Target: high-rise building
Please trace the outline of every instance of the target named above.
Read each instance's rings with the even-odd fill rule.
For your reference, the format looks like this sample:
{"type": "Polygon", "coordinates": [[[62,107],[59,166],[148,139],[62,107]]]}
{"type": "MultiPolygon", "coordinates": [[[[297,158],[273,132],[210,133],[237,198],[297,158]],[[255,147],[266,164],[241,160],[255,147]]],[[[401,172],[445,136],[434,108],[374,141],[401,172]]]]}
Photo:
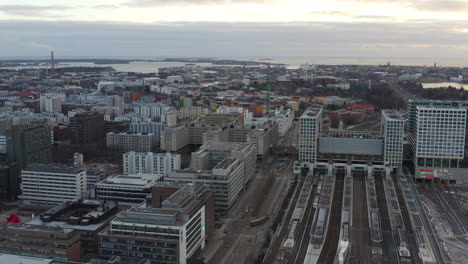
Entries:
{"type": "Polygon", "coordinates": [[[50,127],[46,125],[17,125],[12,127],[6,135],[7,139],[7,145],[8,163],[16,163],[19,170],[33,163],[48,163],[52,162],[52,154],[51,147],[53,134],[50,127]]]}
{"type": "Polygon", "coordinates": [[[177,111],[175,108],[171,107],[167,109],[166,110],[162,115],[161,118],[161,122],[165,124],[169,127],[173,127],[177,125],[177,111]]]}
{"type": "Polygon", "coordinates": [[[383,152],[384,156],[384,164],[389,166],[393,168],[398,168],[402,166],[403,156],[404,127],[404,121],[400,114],[395,110],[382,110],[382,129],[384,144],[383,152]]]}
{"type": "Polygon", "coordinates": [[[207,230],[207,219],[213,218],[208,213],[206,201],[211,193],[199,185],[190,185],[178,190],[165,200],[159,208],[145,202],[126,211],[120,213],[111,221],[110,226],[99,234],[99,257],[110,258],[117,255],[128,262],[137,263],[143,259],[149,259],[152,264],[186,264],[191,257],[204,248],[207,230]]]}
{"type": "Polygon", "coordinates": [[[111,132],[106,135],[106,145],[109,150],[114,153],[118,153],[123,154],[123,153],[132,151],[139,152],[151,152],[152,148],[154,145],[154,135],[150,133],[144,133],[122,132],[121,133],[115,132],[111,132]]]}
{"type": "Polygon", "coordinates": [[[410,130],[415,132],[409,134],[410,141],[412,145],[412,151],[415,168],[415,177],[418,179],[431,179],[436,178],[455,183],[464,183],[467,179],[468,165],[466,161],[466,156],[467,108],[454,103],[449,106],[433,105],[426,106],[422,105],[416,106],[416,115],[410,130]]]}
{"type": "Polygon", "coordinates": [[[159,174],[164,175],[174,170],[179,170],[181,167],[181,158],[179,154],[163,153],[154,153],[150,152],[146,153],[134,152],[128,152],[123,155],[123,170],[124,174],[136,174],[140,173],[147,174],[159,174]]]}
{"type": "Polygon", "coordinates": [[[93,143],[99,140],[104,138],[105,134],[105,122],[102,115],[95,112],[85,112],[74,115],[74,117],[70,118],[71,142],[73,144],[86,144],[93,143]]]}
{"type": "Polygon", "coordinates": [[[304,163],[314,163],[317,161],[318,145],[318,138],[320,134],[321,130],[322,116],[322,108],[316,108],[310,107],[304,112],[300,118],[299,125],[300,125],[299,132],[299,162],[304,163]]]}
{"type": "Polygon", "coordinates": [[[154,138],[154,144],[159,145],[160,143],[160,138],[162,133],[167,127],[168,126],[162,123],[150,122],[134,122],[130,124],[130,128],[129,130],[130,132],[139,133],[149,133],[153,134],[154,138]]]}
{"type": "Polygon", "coordinates": [[[45,95],[41,95],[40,98],[40,112],[56,113],[60,113],[61,111],[62,99],[58,96],[47,94],[45,95]]]}
{"type": "Polygon", "coordinates": [[[123,97],[122,97],[118,95],[107,96],[107,105],[110,107],[117,107],[120,111],[120,113],[124,113],[124,101],[123,97]]]}
{"type": "Polygon", "coordinates": [[[22,194],[20,196],[24,203],[28,204],[43,205],[57,205],[65,202],[83,198],[87,195],[86,172],[84,169],[65,165],[53,164],[32,164],[22,170],[21,175],[22,180],[21,187],[22,194]]]}
{"type": "Polygon", "coordinates": [[[165,104],[161,103],[139,103],[133,105],[133,109],[135,113],[142,117],[147,117],[151,118],[152,121],[160,122],[162,114],[169,108],[169,106],[165,104]]]}

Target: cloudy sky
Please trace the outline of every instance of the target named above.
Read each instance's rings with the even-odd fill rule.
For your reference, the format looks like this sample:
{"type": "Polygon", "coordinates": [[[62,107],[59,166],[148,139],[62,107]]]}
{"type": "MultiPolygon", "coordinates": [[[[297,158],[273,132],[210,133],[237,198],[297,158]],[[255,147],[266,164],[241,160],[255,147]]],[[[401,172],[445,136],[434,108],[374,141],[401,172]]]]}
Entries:
{"type": "Polygon", "coordinates": [[[452,59],[466,59],[468,65],[468,0],[320,0],[81,0],[72,1],[54,0],[0,0],[0,57],[40,56],[52,49],[62,57],[80,56],[163,57],[185,56],[200,57],[343,57],[424,58],[437,60],[452,59]]]}

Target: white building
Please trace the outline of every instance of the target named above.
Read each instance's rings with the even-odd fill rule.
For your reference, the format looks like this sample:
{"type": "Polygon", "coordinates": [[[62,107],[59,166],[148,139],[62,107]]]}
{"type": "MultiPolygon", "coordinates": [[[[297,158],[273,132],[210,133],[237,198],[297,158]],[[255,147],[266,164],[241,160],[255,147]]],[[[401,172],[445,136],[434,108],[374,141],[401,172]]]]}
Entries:
{"type": "Polygon", "coordinates": [[[115,84],[114,82],[104,81],[100,81],[97,86],[97,90],[100,91],[104,91],[102,90],[109,91],[113,91],[115,88],[115,84]]]}
{"type": "Polygon", "coordinates": [[[132,174],[137,174],[141,173],[146,174],[157,174],[164,175],[174,170],[179,170],[181,167],[181,158],[179,154],[163,153],[155,153],[149,152],[145,153],[133,152],[128,152],[123,155],[123,171],[125,175],[132,174]]]}
{"type": "Polygon", "coordinates": [[[135,113],[142,117],[148,117],[152,119],[154,121],[160,122],[161,120],[161,116],[169,107],[168,105],[160,103],[144,103],[140,104],[134,104],[133,109],[135,113]]]}
{"type": "Polygon", "coordinates": [[[111,222],[108,227],[99,233],[99,255],[108,258],[119,256],[124,260],[133,263],[141,263],[142,258],[149,258],[155,263],[171,263],[186,264],[191,262],[189,260],[205,247],[205,243],[208,223],[205,219],[209,217],[205,203],[201,198],[209,193],[199,185],[187,185],[163,201],[161,206],[157,207],[142,203],[118,214],[111,222]]]}
{"type": "Polygon", "coordinates": [[[244,119],[245,121],[248,117],[248,109],[241,107],[231,107],[223,105],[216,109],[216,113],[224,114],[237,113],[243,113],[244,117],[244,119]]]}
{"type": "Polygon", "coordinates": [[[151,191],[151,189],[154,185],[160,178],[152,178],[141,176],[118,175],[120,176],[114,176],[107,178],[100,182],[96,183],[96,199],[103,201],[109,201],[127,204],[137,204],[143,202],[151,191]]]}
{"type": "Polygon", "coordinates": [[[161,122],[165,124],[169,127],[173,127],[177,125],[177,111],[175,108],[171,107],[170,107],[162,114],[161,118],[161,122]]]}
{"type": "Polygon", "coordinates": [[[86,171],[81,168],[55,164],[33,164],[22,170],[21,175],[22,180],[21,187],[22,194],[19,196],[26,204],[49,205],[57,205],[67,201],[71,201],[75,199],[80,199],[84,197],[87,192],[86,171]]]}
{"type": "Polygon", "coordinates": [[[384,138],[384,164],[389,166],[393,168],[398,168],[402,166],[403,156],[404,127],[404,120],[398,112],[394,110],[382,110],[382,130],[384,138]]]}
{"type": "Polygon", "coordinates": [[[120,109],[120,111],[119,115],[123,113],[124,111],[124,101],[123,97],[116,95],[112,95],[107,98],[107,106],[112,107],[116,107],[120,109]]]}
{"type": "Polygon", "coordinates": [[[461,168],[464,160],[465,136],[466,130],[467,112],[467,108],[443,108],[435,107],[417,106],[416,126],[415,164],[417,169],[416,173],[427,178],[435,177],[450,180],[451,169],[456,169],[461,168]]]}
{"type": "Polygon", "coordinates": [[[287,134],[293,125],[294,117],[294,113],[295,112],[290,109],[281,112],[271,118],[274,121],[278,124],[278,131],[280,136],[283,137],[287,134]]]}
{"type": "Polygon", "coordinates": [[[322,108],[314,108],[310,107],[304,112],[300,118],[299,141],[299,162],[304,163],[314,163],[317,161],[318,147],[318,138],[320,134],[321,130],[322,116],[322,108]]]}
{"type": "Polygon", "coordinates": [[[183,81],[184,81],[182,76],[178,75],[173,75],[175,76],[168,76],[166,80],[169,83],[183,83],[183,81]]]}
{"type": "Polygon", "coordinates": [[[42,112],[55,113],[59,113],[61,112],[61,108],[62,100],[59,96],[48,94],[44,95],[40,95],[40,111],[42,112]]]}
{"type": "Polygon", "coordinates": [[[154,135],[154,144],[155,144],[159,145],[162,132],[167,128],[167,125],[157,122],[132,122],[130,125],[129,131],[131,132],[138,133],[149,133],[154,135]]]}

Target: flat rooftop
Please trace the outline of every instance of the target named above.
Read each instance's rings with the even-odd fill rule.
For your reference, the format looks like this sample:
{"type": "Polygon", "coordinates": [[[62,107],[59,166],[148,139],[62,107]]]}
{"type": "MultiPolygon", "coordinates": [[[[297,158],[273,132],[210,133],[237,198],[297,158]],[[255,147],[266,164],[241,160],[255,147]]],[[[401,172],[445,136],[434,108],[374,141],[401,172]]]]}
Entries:
{"type": "Polygon", "coordinates": [[[22,171],[46,172],[53,173],[79,174],[77,173],[84,171],[84,169],[67,165],[59,164],[32,164],[28,166],[22,171]]]}
{"type": "Polygon", "coordinates": [[[0,259],[1,263],[16,264],[48,264],[52,263],[52,259],[37,258],[8,254],[4,254],[0,253],[0,259]]]}
{"type": "Polygon", "coordinates": [[[374,139],[381,138],[381,136],[378,132],[362,131],[325,131],[319,136],[321,137],[342,138],[366,139],[374,139]]]}
{"type": "Polygon", "coordinates": [[[398,111],[394,110],[384,110],[382,111],[384,116],[388,119],[400,120],[404,120],[403,119],[401,115],[398,111]]]}
{"type": "Polygon", "coordinates": [[[317,116],[322,110],[322,108],[317,106],[311,106],[313,107],[309,107],[301,116],[301,118],[310,118],[317,117],[317,116]]]}

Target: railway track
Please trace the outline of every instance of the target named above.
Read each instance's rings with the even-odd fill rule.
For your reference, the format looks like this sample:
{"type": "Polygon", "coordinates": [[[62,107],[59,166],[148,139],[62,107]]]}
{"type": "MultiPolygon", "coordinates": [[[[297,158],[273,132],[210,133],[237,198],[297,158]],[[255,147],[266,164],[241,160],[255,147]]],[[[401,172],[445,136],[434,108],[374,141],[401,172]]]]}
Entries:
{"type": "Polygon", "coordinates": [[[371,263],[371,252],[369,222],[367,210],[367,202],[365,178],[365,172],[356,173],[356,171],[353,176],[353,206],[351,234],[351,250],[348,258],[350,263],[360,264],[371,263]]]}
{"type": "Polygon", "coordinates": [[[335,185],[335,189],[333,194],[332,207],[330,213],[330,221],[328,225],[327,233],[320,256],[317,263],[333,264],[336,256],[338,244],[339,243],[341,226],[341,218],[343,198],[344,176],[344,171],[342,172],[337,172],[335,185]]]}
{"type": "Polygon", "coordinates": [[[379,209],[381,216],[381,223],[383,239],[382,245],[383,247],[383,263],[393,264],[394,263],[399,263],[399,259],[398,248],[395,242],[393,235],[387,203],[385,197],[385,193],[383,183],[383,175],[380,173],[375,173],[375,183],[377,195],[377,201],[379,209]]]}

